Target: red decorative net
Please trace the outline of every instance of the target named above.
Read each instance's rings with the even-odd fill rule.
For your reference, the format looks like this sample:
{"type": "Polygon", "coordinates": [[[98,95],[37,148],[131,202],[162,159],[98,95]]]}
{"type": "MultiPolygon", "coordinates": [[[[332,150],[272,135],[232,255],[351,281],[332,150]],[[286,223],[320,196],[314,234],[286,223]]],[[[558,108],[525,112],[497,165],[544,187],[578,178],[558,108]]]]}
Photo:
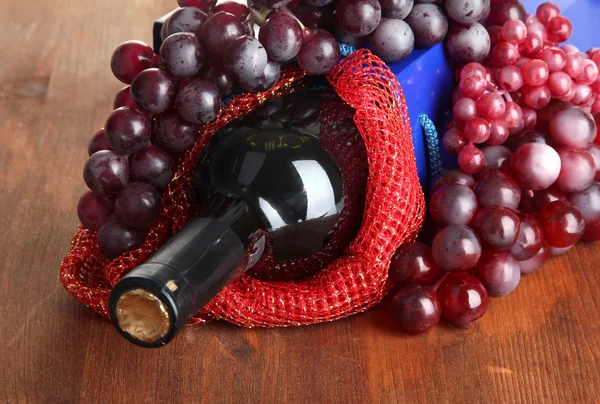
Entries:
{"type": "MultiPolygon", "coordinates": [[[[319,272],[305,280],[286,282],[264,281],[246,274],[224,290],[200,313],[192,319],[192,324],[202,323],[214,318],[223,319],[242,326],[263,326],[267,327],[301,325],[334,320],[368,309],[380,301],[388,291],[387,272],[391,257],[398,246],[415,238],[423,222],[425,207],[423,194],[418,180],[409,119],[403,92],[395,76],[382,61],[367,50],[360,50],[342,60],[327,77],[339,96],[356,111],[354,121],[364,141],[369,169],[364,216],[358,233],[344,253],[319,272]]],[[[104,259],[98,249],[95,232],[80,228],[74,236],[71,249],[61,266],[61,282],[72,295],[99,314],[108,317],[107,302],[111,287],[125,274],[151,256],[163,242],[186,223],[192,211],[191,185],[194,165],[200,152],[214,133],[234,119],[246,114],[268,99],[290,92],[292,84],[306,75],[300,69],[288,68],[283,73],[280,82],[270,91],[259,94],[247,94],[236,97],[228,107],[223,109],[217,119],[202,128],[198,141],[181,159],[177,172],[163,196],[161,213],[142,246],[111,261],[104,259]]]]}

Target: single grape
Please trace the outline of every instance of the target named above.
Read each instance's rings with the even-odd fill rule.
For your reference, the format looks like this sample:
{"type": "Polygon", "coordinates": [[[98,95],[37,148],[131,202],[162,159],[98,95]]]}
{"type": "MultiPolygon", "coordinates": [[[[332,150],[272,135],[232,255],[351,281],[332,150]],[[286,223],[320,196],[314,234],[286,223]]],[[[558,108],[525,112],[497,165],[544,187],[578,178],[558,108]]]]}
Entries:
{"type": "Polygon", "coordinates": [[[265,70],[268,60],[267,53],[265,49],[257,39],[246,35],[244,35],[232,41],[227,48],[223,57],[223,65],[226,71],[233,76],[236,80],[248,83],[256,80],[265,70]]]}
{"type": "Polygon", "coordinates": [[[173,34],[186,32],[187,33],[192,33],[201,38],[201,27],[208,18],[207,14],[198,8],[194,7],[182,7],[174,11],[165,22],[164,25],[166,28],[167,38],[173,34]]]}
{"type": "Polygon", "coordinates": [[[477,112],[476,103],[473,99],[469,98],[461,98],[455,102],[452,110],[454,118],[462,123],[465,123],[473,118],[477,117],[477,112]]]}
{"type": "Polygon", "coordinates": [[[246,33],[246,28],[238,18],[231,14],[224,12],[217,12],[209,18],[202,25],[200,35],[197,35],[201,42],[203,50],[211,55],[215,59],[220,60],[224,52],[232,41],[242,36],[246,33]]]}
{"type": "Polygon", "coordinates": [[[577,208],[568,202],[560,200],[549,203],[538,212],[538,220],[542,227],[544,234],[545,241],[552,247],[561,248],[569,247],[577,242],[583,235],[585,224],[581,211],[577,208]]]}
{"type": "Polygon", "coordinates": [[[475,186],[475,181],[472,176],[461,171],[456,169],[444,169],[439,172],[433,179],[431,183],[431,192],[434,192],[442,186],[455,184],[458,185],[462,185],[466,186],[471,189],[475,186]]]}
{"type": "Polygon", "coordinates": [[[90,156],[98,151],[103,150],[108,150],[112,151],[113,150],[109,144],[107,139],[106,134],[104,129],[101,129],[95,133],[92,137],[89,143],[88,148],[88,156],[90,156]]]}
{"type": "Polygon", "coordinates": [[[479,212],[473,222],[473,228],[477,233],[482,243],[491,250],[510,250],[515,244],[519,235],[520,224],[520,220],[517,214],[510,209],[500,206],[485,206],[479,212]]]}
{"type": "Polygon", "coordinates": [[[94,231],[98,231],[107,221],[113,211],[113,206],[110,204],[103,198],[91,191],[87,191],[80,199],[78,203],[77,210],[78,216],[83,226],[88,229],[94,231]]]}
{"type": "Polygon", "coordinates": [[[144,232],[129,227],[118,220],[112,220],[105,224],[98,232],[98,247],[105,258],[112,260],[126,252],[138,248],[144,241],[144,232]]]}
{"type": "Polygon", "coordinates": [[[112,71],[116,78],[129,85],[139,73],[144,70],[152,67],[152,61],[154,53],[151,47],[140,41],[127,41],[118,46],[112,55],[111,64],[112,71]]]}
{"type": "Polygon", "coordinates": [[[506,90],[510,92],[518,91],[523,86],[524,82],[523,76],[520,68],[513,66],[504,66],[498,71],[497,76],[497,81],[499,86],[506,90]]]}
{"type": "Polygon", "coordinates": [[[523,76],[525,83],[531,86],[540,86],[546,83],[550,74],[548,65],[544,61],[537,59],[533,59],[526,63],[522,68],[523,76]]]}
{"type": "Polygon", "coordinates": [[[344,29],[349,33],[356,36],[365,36],[375,31],[381,21],[381,6],[377,0],[338,0],[336,3],[336,9],[335,13],[336,21],[340,27],[344,29]]]}
{"type": "Polygon", "coordinates": [[[177,154],[183,153],[193,145],[198,137],[199,127],[192,124],[185,120],[175,111],[171,110],[164,113],[159,116],[154,123],[152,138],[152,142],[167,151],[177,154]]]}
{"type": "Polygon", "coordinates": [[[551,247],[545,242],[536,255],[531,258],[519,262],[520,269],[522,274],[527,274],[535,272],[541,268],[548,260],[551,256],[551,247]]]}
{"type": "MultiPolygon", "coordinates": [[[[519,206],[521,195],[521,191],[517,183],[511,177],[500,171],[496,171],[488,174],[481,178],[476,184],[474,191],[478,199],[480,206],[502,206],[511,209],[516,210],[519,206]]],[[[513,161],[514,163],[514,154],[513,161]]]]}
{"type": "Polygon", "coordinates": [[[517,46],[511,43],[507,42],[498,42],[493,48],[491,53],[494,64],[498,67],[502,67],[514,64],[520,58],[520,54],[517,46]]]}
{"type": "Polygon", "coordinates": [[[269,59],[280,62],[291,60],[298,54],[302,46],[302,29],[298,21],[285,11],[276,11],[261,28],[259,34],[259,41],[264,47],[268,55],[269,59]]]}
{"type": "Polygon", "coordinates": [[[521,279],[521,271],[518,262],[508,252],[488,252],[483,255],[472,274],[481,281],[490,297],[500,297],[508,295],[516,289],[521,279]]]}
{"type": "Polygon", "coordinates": [[[439,267],[434,260],[429,246],[419,242],[405,243],[397,249],[391,261],[389,271],[389,277],[394,287],[401,287],[407,285],[431,286],[436,282],[440,275],[440,271],[439,267]]]}
{"type": "Polygon", "coordinates": [[[188,78],[196,75],[199,73],[204,62],[204,54],[200,44],[195,35],[191,33],[184,32],[171,35],[164,41],[160,49],[160,56],[162,64],[168,73],[178,78],[188,78]]]}
{"type": "Polygon", "coordinates": [[[439,322],[441,315],[441,306],[436,292],[431,287],[413,286],[407,286],[396,293],[392,301],[391,307],[393,315],[398,325],[408,332],[415,334],[424,332],[430,329],[439,322]]]}
{"type": "Polygon", "coordinates": [[[130,86],[126,86],[119,90],[116,95],[113,104],[113,109],[117,109],[121,107],[125,107],[138,108],[137,104],[133,100],[130,93],[130,86]]]}
{"type": "Polygon", "coordinates": [[[244,4],[234,1],[230,0],[226,0],[221,2],[214,7],[214,12],[216,13],[221,12],[225,12],[233,15],[237,17],[241,21],[245,21],[248,16],[249,16],[250,12],[248,7],[244,4]]]}
{"type": "Polygon", "coordinates": [[[512,157],[512,152],[508,148],[498,145],[494,146],[488,146],[481,149],[484,155],[485,163],[484,167],[480,173],[478,174],[483,176],[482,177],[491,172],[500,170],[501,171],[507,170],[510,168],[510,164],[512,157]]]}
{"type": "Polygon", "coordinates": [[[527,35],[527,26],[522,21],[518,20],[508,20],[502,27],[502,35],[504,40],[515,45],[519,45],[526,39],[527,35]]]}
{"type": "Polygon", "coordinates": [[[556,71],[558,72],[551,73],[548,80],[547,85],[551,92],[553,97],[561,97],[567,95],[571,89],[573,85],[573,81],[569,75],[560,71],[556,71]]]}
{"type": "Polygon", "coordinates": [[[155,68],[151,68],[143,71],[132,82],[130,91],[132,98],[137,105],[146,111],[153,113],[161,113],[169,109],[177,91],[177,80],[173,77],[163,70],[155,68]]]}
{"type": "Polygon", "coordinates": [[[505,122],[495,120],[490,123],[490,134],[486,142],[487,145],[492,146],[496,146],[504,144],[508,138],[510,134],[509,130],[507,127],[505,122]]]}
{"type": "Polygon", "coordinates": [[[483,167],[485,163],[483,154],[480,149],[475,146],[471,144],[467,144],[459,153],[458,156],[458,164],[461,170],[469,174],[473,174],[479,172],[483,167]]]}
{"type": "Polygon", "coordinates": [[[480,116],[490,120],[496,119],[502,117],[506,111],[506,104],[504,100],[500,94],[496,93],[486,93],[480,97],[477,101],[477,111],[480,116]]]}
{"type": "Polygon", "coordinates": [[[478,208],[477,198],[473,192],[469,187],[462,185],[447,185],[437,189],[433,194],[430,201],[429,212],[435,222],[447,225],[451,224],[468,225],[474,218],[478,208]]]}
{"type": "MultiPolygon", "coordinates": [[[[522,55],[527,56],[531,56],[536,55],[543,50],[544,46],[544,40],[540,34],[535,32],[530,32],[524,42],[519,46],[519,50],[522,55]]],[[[517,62],[516,65],[521,67],[522,63],[521,62],[517,62]]]]}
{"type": "Polygon", "coordinates": [[[524,130],[529,130],[534,129],[537,123],[537,113],[535,110],[528,108],[522,108],[524,126],[524,130]]]}
{"type": "Polygon", "coordinates": [[[328,7],[314,7],[304,3],[302,3],[292,11],[294,14],[306,28],[313,29],[322,29],[327,30],[331,28],[333,17],[333,10],[328,7]]]}
{"type": "Polygon", "coordinates": [[[460,80],[458,88],[462,96],[468,98],[472,100],[476,100],[480,98],[486,90],[487,86],[487,82],[485,78],[478,75],[474,74],[465,77],[460,80]]]}
{"type": "Polygon", "coordinates": [[[549,139],[554,147],[558,148],[567,147],[582,149],[587,148],[590,143],[594,141],[597,133],[597,129],[596,124],[592,115],[580,108],[576,107],[571,107],[557,112],[550,120],[549,125],[549,139]]]}
{"type": "Polygon", "coordinates": [[[573,30],[572,24],[569,19],[563,16],[559,16],[549,21],[547,25],[548,33],[548,39],[555,43],[559,43],[567,41],[571,37],[573,30]]]}
{"type": "MultiPolygon", "coordinates": [[[[409,25],[414,34],[416,46],[422,48],[428,48],[443,41],[447,34],[449,29],[448,19],[439,6],[435,4],[415,4],[410,13],[405,20],[409,25]]],[[[385,8],[382,3],[383,17],[390,18],[385,13],[385,8]]]]}
{"type": "Polygon", "coordinates": [[[464,64],[471,62],[482,62],[489,54],[491,45],[489,35],[487,31],[481,24],[476,23],[468,26],[453,25],[450,29],[447,38],[446,46],[450,57],[453,63],[464,64]]]}
{"type": "Polygon", "coordinates": [[[405,22],[401,20],[391,19],[383,19],[376,29],[369,36],[370,45],[373,52],[387,63],[394,63],[402,60],[412,53],[414,46],[415,37],[409,25],[405,22]]]}
{"type": "Polygon", "coordinates": [[[459,79],[463,79],[469,76],[473,75],[477,75],[484,79],[486,78],[487,72],[486,68],[482,65],[479,63],[471,62],[464,66],[461,70],[459,79]]]}
{"type": "Polygon", "coordinates": [[[129,164],[127,156],[112,151],[102,150],[91,155],[85,165],[83,174],[85,182],[89,188],[97,194],[108,195],[118,194],[127,183],[129,178],[129,164]]]}
{"type": "Polygon", "coordinates": [[[184,7],[194,7],[199,9],[207,13],[215,8],[215,4],[217,3],[217,0],[177,0],[178,5],[183,8],[184,7]]]}
{"type": "Polygon", "coordinates": [[[487,22],[488,25],[496,25],[503,26],[508,20],[519,20],[525,22],[526,15],[526,11],[523,5],[520,1],[516,2],[508,1],[500,1],[496,3],[492,2],[491,12],[487,22]]]}
{"type": "Polygon", "coordinates": [[[504,114],[501,119],[502,119],[511,131],[511,133],[514,129],[516,134],[522,131],[524,125],[523,120],[523,114],[522,110],[520,106],[514,102],[505,102],[505,110],[504,114]]]}
{"type": "Polygon", "coordinates": [[[490,7],[490,0],[445,0],[444,3],[446,11],[451,19],[456,22],[463,24],[468,24],[475,23],[481,20],[484,15],[490,7]]]}
{"type": "Polygon", "coordinates": [[[490,123],[482,118],[476,117],[466,122],[463,132],[465,138],[470,142],[479,144],[487,141],[490,136],[490,123]]]}
{"type": "Polygon", "coordinates": [[[133,182],[126,185],[119,194],[115,202],[115,213],[119,220],[125,224],[134,228],[141,229],[146,229],[154,222],[160,213],[161,205],[161,198],[160,194],[155,187],[149,184],[141,182],[133,182]]]}
{"type": "Polygon", "coordinates": [[[546,26],[538,21],[534,21],[526,24],[526,26],[529,34],[530,33],[534,33],[538,35],[543,39],[543,40],[545,44],[548,40],[548,34],[546,26]]]}
{"type": "Polygon", "coordinates": [[[560,46],[560,48],[568,54],[569,53],[579,53],[579,49],[574,45],[570,44],[565,44],[560,46]]]}
{"type": "Polygon", "coordinates": [[[234,86],[234,81],[232,77],[221,67],[216,65],[212,65],[205,75],[205,78],[213,82],[217,86],[222,97],[226,97],[232,93],[234,86]]]}
{"type": "Polygon", "coordinates": [[[567,74],[574,79],[580,75],[584,67],[584,60],[579,53],[566,53],[566,61],[563,70],[567,74]]]}
{"type": "Polygon", "coordinates": [[[175,99],[175,107],[179,113],[184,119],[193,124],[202,124],[214,120],[217,116],[221,107],[221,95],[216,85],[207,79],[187,79],[180,82],[179,89],[175,99]]]}
{"type": "Polygon", "coordinates": [[[247,81],[239,81],[238,84],[244,91],[256,93],[266,91],[272,88],[278,82],[280,77],[281,67],[279,63],[274,61],[268,61],[264,71],[255,79],[247,81]]]}
{"type": "Polygon", "coordinates": [[[526,214],[519,214],[520,224],[520,231],[515,245],[511,248],[510,253],[517,261],[522,261],[527,260],[535,256],[544,245],[544,241],[543,232],[541,226],[533,216],[526,214]]]}
{"type": "Polygon", "coordinates": [[[526,213],[532,213],[536,212],[546,205],[557,200],[569,201],[566,193],[554,186],[547,189],[535,191],[527,190],[523,191],[521,203],[518,209],[526,213]]]}
{"type": "Polygon", "coordinates": [[[366,40],[367,42],[367,37],[360,37],[354,36],[348,33],[343,29],[336,25],[333,33],[335,38],[339,43],[348,45],[358,49],[364,47],[366,40]]]}
{"type": "Polygon", "coordinates": [[[594,183],[586,189],[582,191],[570,194],[569,199],[570,203],[581,211],[583,218],[586,223],[595,223],[600,221],[600,184],[594,183]]]}
{"type": "Polygon", "coordinates": [[[492,47],[501,42],[505,41],[502,34],[502,26],[494,25],[492,25],[487,27],[488,35],[489,33],[491,45],[492,47]]]}
{"type": "Polygon", "coordinates": [[[545,49],[538,54],[538,57],[547,64],[550,72],[552,73],[561,71],[565,66],[567,61],[567,57],[565,52],[561,49],[556,47],[550,47],[545,49]]]}
{"type": "Polygon", "coordinates": [[[555,182],[560,173],[561,164],[560,157],[556,151],[551,147],[540,143],[527,143],[517,149],[513,155],[512,164],[513,171],[515,172],[517,180],[522,188],[536,190],[546,189],[555,182]]]}
{"type": "Polygon", "coordinates": [[[379,2],[381,6],[381,11],[382,17],[402,20],[406,18],[409,14],[413,8],[414,4],[414,0],[381,0],[379,2]]]}
{"type": "Polygon", "coordinates": [[[328,73],[338,62],[340,58],[340,53],[339,46],[333,36],[325,30],[317,29],[308,32],[305,29],[305,34],[302,47],[296,58],[300,67],[308,73],[314,75],[320,75],[328,73]]]}
{"type": "Polygon", "coordinates": [[[561,168],[559,176],[556,181],[555,185],[560,189],[566,192],[581,192],[590,186],[594,180],[596,169],[593,158],[587,150],[567,149],[562,149],[558,151],[561,161],[561,168]]]}
{"type": "Polygon", "coordinates": [[[480,240],[470,227],[459,225],[450,225],[438,232],[433,241],[432,248],[432,252],[435,262],[439,265],[441,269],[452,272],[468,271],[474,268],[481,256],[482,250],[480,240]]]}
{"type": "Polygon", "coordinates": [[[130,172],[131,180],[137,182],[143,182],[154,186],[160,189],[166,188],[174,175],[176,167],[176,160],[171,154],[154,145],[149,145],[133,155],[130,161],[130,172]]]}
{"type": "Polygon", "coordinates": [[[150,119],[142,112],[136,109],[126,107],[122,107],[113,111],[109,117],[105,125],[106,137],[111,148],[117,152],[127,154],[134,153],[147,145],[150,139],[151,129],[150,119]]]}
{"type": "Polygon", "coordinates": [[[543,24],[548,24],[550,20],[560,15],[560,11],[559,7],[555,4],[550,2],[546,2],[538,6],[536,13],[538,20],[543,24]]]}
{"type": "Polygon", "coordinates": [[[595,170],[595,175],[594,180],[596,181],[600,181],[600,148],[597,144],[593,143],[591,143],[587,150],[590,154],[591,155],[594,162],[595,170]]]}
{"type": "Polygon", "coordinates": [[[487,310],[488,304],[488,295],[483,285],[477,278],[465,273],[455,273],[449,275],[440,285],[438,291],[438,295],[442,309],[442,316],[447,323],[458,325],[466,325],[479,319],[484,315],[487,310]]]}
{"type": "Polygon", "coordinates": [[[551,92],[547,85],[542,85],[533,87],[526,84],[522,87],[523,97],[522,103],[528,107],[537,110],[541,109],[547,106],[550,102],[552,98],[551,92]]]}

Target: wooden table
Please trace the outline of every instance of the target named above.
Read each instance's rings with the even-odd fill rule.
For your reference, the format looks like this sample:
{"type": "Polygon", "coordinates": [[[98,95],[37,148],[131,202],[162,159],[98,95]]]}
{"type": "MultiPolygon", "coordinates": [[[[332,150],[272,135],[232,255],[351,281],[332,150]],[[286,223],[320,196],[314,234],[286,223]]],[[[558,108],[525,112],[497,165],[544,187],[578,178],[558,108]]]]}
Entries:
{"type": "Polygon", "coordinates": [[[58,270],[78,223],[75,206],[85,187],[81,175],[88,139],[106,121],[115,92],[122,86],[110,73],[109,62],[112,51],[120,42],[133,38],[151,42],[151,22],[174,6],[176,0],[134,1],[51,0],[31,2],[2,0],[0,19],[0,213],[3,237],[0,246],[0,401],[11,403],[112,403],[119,402],[196,403],[355,403],[446,402],[461,403],[506,402],[547,403],[600,402],[600,243],[580,244],[566,256],[553,258],[541,272],[526,277],[517,291],[504,299],[492,301],[487,316],[467,329],[439,326],[425,335],[408,336],[400,332],[387,312],[380,308],[334,323],[292,329],[242,329],[221,322],[189,329],[163,350],[143,350],[119,338],[111,325],[70,297],[58,282],[58,270]]]}

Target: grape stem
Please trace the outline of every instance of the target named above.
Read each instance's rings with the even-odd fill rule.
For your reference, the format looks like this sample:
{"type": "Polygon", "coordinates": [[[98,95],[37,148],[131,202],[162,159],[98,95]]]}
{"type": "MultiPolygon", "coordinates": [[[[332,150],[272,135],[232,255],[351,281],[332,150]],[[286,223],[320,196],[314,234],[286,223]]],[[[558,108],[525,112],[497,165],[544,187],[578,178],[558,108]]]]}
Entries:
{"type": "Polygon", "coordinates": [[[259,25],[260,26],[264,25],[267,21],[269,16],[273,10],[269,8],[263,8],[259,10],[253,7],[249,7],[250,13],[255,24],[259,25]]]}

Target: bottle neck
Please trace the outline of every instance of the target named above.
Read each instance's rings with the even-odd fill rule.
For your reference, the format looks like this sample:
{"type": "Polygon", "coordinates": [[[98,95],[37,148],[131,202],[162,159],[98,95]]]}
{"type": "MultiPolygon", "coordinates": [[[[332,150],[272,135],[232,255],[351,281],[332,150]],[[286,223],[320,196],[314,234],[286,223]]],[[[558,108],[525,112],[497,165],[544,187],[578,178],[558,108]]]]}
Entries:
{"type": "Polygon", "coordinates": [[[215,219],[228,226],[233,230],[245,247],[247,247],[255,233],[262,228],[262,224],[260,220],[242,197],[235,195],[236,196],[219,193],[214,193],[212,197],[205,204],[206,208],[201,215],[203,217],[209,217],[215,219]]]}

